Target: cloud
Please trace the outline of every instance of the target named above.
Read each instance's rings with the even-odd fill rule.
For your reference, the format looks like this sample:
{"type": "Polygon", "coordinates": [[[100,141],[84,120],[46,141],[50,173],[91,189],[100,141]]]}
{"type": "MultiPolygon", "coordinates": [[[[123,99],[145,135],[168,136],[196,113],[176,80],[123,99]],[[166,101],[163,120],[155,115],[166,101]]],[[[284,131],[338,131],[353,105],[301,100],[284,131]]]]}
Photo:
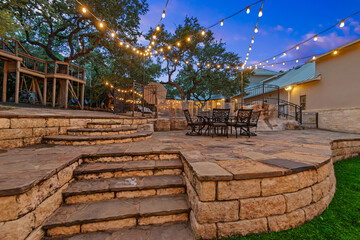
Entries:
{"type": "Polygon", "coordinates": [[[293,28],[287,28],[287,33],[291,33],[293,30],[293,28]]]}
{"type": "Polygon", "coordinates": [[[273,29],[276,31],[283,31],[284,29],[284,27],[280,25],[278,25],[273,29]]]}

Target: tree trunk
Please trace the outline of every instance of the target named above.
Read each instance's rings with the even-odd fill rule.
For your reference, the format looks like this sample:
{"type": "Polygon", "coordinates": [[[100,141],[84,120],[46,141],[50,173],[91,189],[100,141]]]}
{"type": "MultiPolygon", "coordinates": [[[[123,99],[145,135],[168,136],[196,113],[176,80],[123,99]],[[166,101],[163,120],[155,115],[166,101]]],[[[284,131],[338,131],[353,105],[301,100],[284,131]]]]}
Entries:
{"type": "Polygon", "coordinates": [[[58,107],[62,108],[65,107],[66,88],[66,80],[62,79],[60,80],[59,78],[59,87],[58,91],[57,96],[58,107]]]}

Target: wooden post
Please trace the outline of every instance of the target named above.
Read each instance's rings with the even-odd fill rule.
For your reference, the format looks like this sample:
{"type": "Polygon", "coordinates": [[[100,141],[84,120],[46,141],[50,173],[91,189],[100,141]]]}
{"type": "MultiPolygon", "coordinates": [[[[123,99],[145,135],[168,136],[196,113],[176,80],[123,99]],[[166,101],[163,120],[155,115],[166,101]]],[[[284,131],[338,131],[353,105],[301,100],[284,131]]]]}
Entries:
{"type": "Polygon", "coordinates": [[[52,99],[52,107],[55,107],[56,101],[56,78],[54,78],[53,80],[53,84],[52,99]]]}
{"type": "Polygon", "coordinates": [[[64,106],[65,109],[69,108],[68,107],[68,96],[69,86],[70,82],[69,84],[69,79],[66,79],[65,90],[64,106]]]}
{"type": "Polygon", "coordinates": [[[20,77],[20,61],[17,61],[16,66],[16,76],[15,91],[15,103],[18,104],[19,102],[19,93],[20,77]]]}
{"type": "Polygon", "coordinates": [[[43,89],[43,105],[46,106],[47,102],[47,79],[45,76],[44,80],[43,89]]]}
{"type": "Polygon", "coordinates": [[[4,61],[4,65],[3,80],[3,85],[2,98],[2,102],[6,102],[7,98],[7,82],[8,66],[8,62],[6,61],[4,61]]]}
{"type": "Polygon", "coordinates": [[[81,108],[83,111],[84,107],[84,103],[85,89],[85,84],[82,84],[81,87],[81,108]]]}

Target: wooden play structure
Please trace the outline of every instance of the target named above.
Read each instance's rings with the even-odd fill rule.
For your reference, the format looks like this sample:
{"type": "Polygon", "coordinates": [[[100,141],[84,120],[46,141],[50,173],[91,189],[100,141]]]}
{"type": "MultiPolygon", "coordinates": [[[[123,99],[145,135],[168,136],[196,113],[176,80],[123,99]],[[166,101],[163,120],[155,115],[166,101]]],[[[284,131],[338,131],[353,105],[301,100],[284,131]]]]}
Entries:
{"type": "Polygon", "coordinates": [[[19,102],[19,93],[25,89],[27,91],[33,93],[40,101],[42,105],[51,104],[54,108],[55,106],[68,108],[69,98],[69,91],[71,96],[70,101],[74,104],[78,104],[81,109],[84,109],[85,79],[85,69],[66,62],[56,61],[46,61],[35,57],[28,53],[24,47],[16,40],[12,39],[8,40],[0,39],[0,61],[4,62],[2,99],[2,103],[7,101],[8,74],[15,74],[15,97],[14,101],[17,105],[19,102]],[[48,85],[52,84],[51,98],[48,98],[48,85]],[[32,83],[28,86],[25,79],[30,79],[32,83]]]}

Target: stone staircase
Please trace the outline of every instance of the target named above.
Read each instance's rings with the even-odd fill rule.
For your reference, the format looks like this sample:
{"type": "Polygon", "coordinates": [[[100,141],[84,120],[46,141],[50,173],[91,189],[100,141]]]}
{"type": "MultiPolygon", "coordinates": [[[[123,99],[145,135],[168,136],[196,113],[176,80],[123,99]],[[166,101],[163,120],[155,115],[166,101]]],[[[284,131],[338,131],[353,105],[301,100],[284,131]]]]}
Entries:
{"type": "Polygon", "coordinates": [[[137,130],[137,127],[124,125],[118,122],[88,122],[86,128],[67,129],[67,134],[63,135],[49,136],[43,137],[42,142],[46,144],[65,145],[95,145],[106,144],[121,143],[138,141],[146,139],[151,137],[152,131],[137,130]]]}
{"type": "Polygon", "coordinates": [[[45,239],[140,239],[148,240],[153,239],[195,239],[188,223],[190,209],[185,189],[185,185],[183,177],[183,163],[175,154],[168,159],[159,157],[155,159],[147,159],[143,157],[91,157],[85,158],[83,163],[76,168],[73,173],[74,180],[63,193],[64,203],[47,220],[43,226],[45,233],[45,239]]]}

